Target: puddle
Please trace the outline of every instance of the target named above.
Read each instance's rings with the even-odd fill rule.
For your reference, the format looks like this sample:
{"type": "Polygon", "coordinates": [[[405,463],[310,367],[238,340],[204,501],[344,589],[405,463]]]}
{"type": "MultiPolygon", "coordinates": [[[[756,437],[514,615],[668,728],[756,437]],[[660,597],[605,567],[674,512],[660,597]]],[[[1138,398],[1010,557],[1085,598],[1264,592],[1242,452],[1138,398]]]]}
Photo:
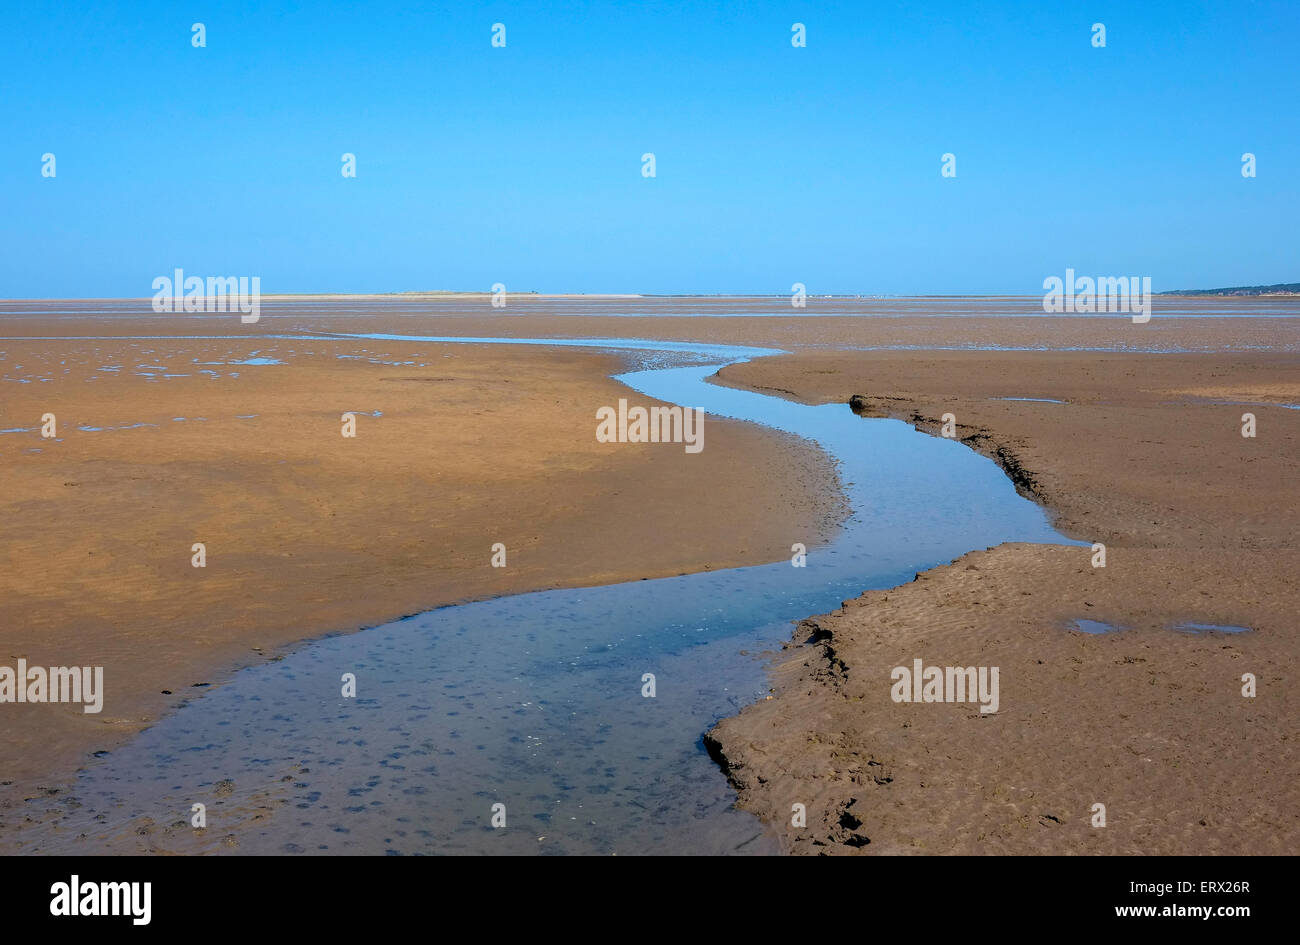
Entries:
{"type": "MultiPolygon", "coordinates": [[[[188,821],[192,803],[207,803],[208,830],[156,835],[160,848],[177,852],[230,852],[221,839],[233,835],[239,853],[509,853],[514,854],[773,853],[777,845],[753,815],[734,809],[735,794],[702,747],[701,736],[713,723],[768,693],[761,653],[791,638],[794,620],[831,610],[865,590],[908,582],[916,572],[1007,540],[1072,544],[1050,528],[1042,509],[1020,496],[996,464],[952,440],[926,436],[899,420],[858,418],[847,405],[806,405],[706,383],[722,363],[774,351],[607,340],[428,338],[439,342],[552,344],[631,349],[631,362],[675,360],[675,366],[628,372],[617,378],[641,395],[706,410],[706,416],[749,420],[809,438],[836,459],[853,515],[829,546],[809,548],[806,567],[774,564],[591,588],[539,592],[450,607],[299,647],[285,658],[251,667],[185,705],[82,773],[56,822],[14,828],[22,849],[89,853],[111,846],[104,838],[122,837],[128,850],[144,817],[162,825],[188,821]],[[357,698],[340,698],[342,674],[356,674],[357,698]],[[492,804],[506,804],[507,828],[491,829],[492,804]],[[656,676],[656,697],[641,695],[646,673],[656,676]]],[[[53,799],[41,797],[32,811],[47,811],[53,799]]]]}
{"type": "Polygon", "coordinates": [[[139,422],[120,426],[101,427],[86,425],[77,427],[78,430],[84,432],[101,432],[117,430],[126,430],[150,427],[156,427],[159,425],[154,423],[139,422]]]}
{"type": "MultiPolygon", "coordinates": [[[[1186,633],[1204,633],[1208,632],[1229,633],[1249,632],[1250,628],[1242,626],[1187,622],[1174,625],[1173,630],[1186,633]]],[[[1076,619],[1071,621],[1070,628],[1080,632],[1097,635],[1118,632],[1125,628],[1101,621],[1089,619],[1076,619]]]]}
{"type": "Polygon", "coordinates": [[[1203,633],[1207,632],[1226,633],[1235,633],[1250,632],[1251,628],[1237,625],[1225,625],[1204,623],[1186,622],[1177,624],[1172,628],[1178,632],[1193,633],[1203,633]]]}
{"type": "Polygon", "coordinates": [[[259,356],[258,352],[254,352],[248,358],[216,361],[199,362],[194,358],[194,363],[207,367],[232,365],[239,366],[247,365],[251,366],[264,365],[281,365],[285,363],[282,359],[266,356],[259,356]]]}
{"type": "Polygon", "coordinates": [[[1207,403],[1217,405],[1223,405],[1257,407],[1261,406],[1268,407],[1277,407],[1285,409],[1300,410],[1300,403],[1268,402],[1256,402],[1224,400],[1200,400],[1199,403],[1207,403]]]}
{"type": "Polygon", "coordinates": [[[1087,619],[1076,619],[1072,621],[1071,629],[1084,633],[1097,635],[1111,633],[1120,631],[1122,628],[1102,621],[1087,619]]]}

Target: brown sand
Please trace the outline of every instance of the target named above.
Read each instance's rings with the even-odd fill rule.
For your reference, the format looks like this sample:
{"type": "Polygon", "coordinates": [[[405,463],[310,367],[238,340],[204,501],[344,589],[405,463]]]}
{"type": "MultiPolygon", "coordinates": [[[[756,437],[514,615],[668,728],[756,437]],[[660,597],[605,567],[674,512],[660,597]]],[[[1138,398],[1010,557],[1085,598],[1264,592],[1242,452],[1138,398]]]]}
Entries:
{"type": "MultiPolygon", "coordinates": [[[[595,440],[595,409],[623,398],[653,404],[608,377],[622,365],[612,354],[572,349],[339,341],[1,341],[3,375],[51,376],[52,382],[4,383],[0,429],[39,427],[42,413],[55,413],[60,442],[43,439],[38,431],[0,436],[4,489],[0,502],[0,631],[6,665],[104,665],[107,702],[98,716],[73,705],[5,704],[0,766],[8,800],[67,777],[95,751],[107,749],[245,664],[275,657],[288,644],[460,601],[553,587],[598,584],[766,562],[788,556],[791,533],[823,541],[837,529],[843,510],[832,466],[811,444],[748,424],[707,419],[703,452],[688,454],[677,444],[601,444],[595,440]],[[197,373],[207,362],[243,360],[255,351],[284,365],[219,366],[220,378],[197,373]],[[134,373],[139,363],[162,364],[188,376],[149,380],[134,373]],[[341,437],[342,412],[357,411],[358,436],[341,437]],[[507,545],[507,568],[491,567],[493,543],[507,545]],[[193,542],[206,543],[206,568],[191,566],[193,542]],[[96,369],[123,364],[115,376],[96,369]]],[[[12,335],[103,333],[103,324],[0,324],[12,335]]],[[[195,331],[156,321],[109,326],[114,334],[195,331]]]]}
{"type": "Polygon", "coordinates": [[[1293,359],[1251,351],[1300,352],[1294,320],[1039,318],[1022,301],[979,303],[1021,317],[854,317],[914,314],[917,304],[809,300],[810,317],[689,318],[687,313],[773,310],[754,300],[521,299],[499,314],[475,298],[428,300],[398,316],[390,300],[354,299],[330,317],[296,303],[268,303],[254,328],[221,318],[122,320],[6,315],[3,335],[251,334],[249,342],[2,342],[3,366],[40,364],[52,382],[3,386],[0,427],[33,426],[46,409],[60,414],[59,453],[33,434],[0,437],[6,472],[0,611],[12,658],[107,663],[111,693],[136,700],[93,718],[66,707],[9,707],[2,771],[57,781],[90,751],[126,737],[195,689],[295,641],[456,600],[551,586],[585,584],[784,558],[791,530],[829,532],[840,514],[832,472],[809,446],[739,424],[710,425],[705,452],[596,450],[591,413],[619,396],[612,356],[571,350],[260,338],[312,330],[454,335],[646,337],[777,346],[797,353],[728,369],[724,380],[818,402],[867,395],[862,409],[927,421],[951,410],[973,446],[1000,458],[1073,536],[1109,543],[1108,568],[1092,570],[1087,550],[1004,545],[819,621],[834,637],[796,650],[776,670],[779,695],[722,724],[717,732],[746,804],[766,817],[792,850],[1272,851],[1295,847],[1294,576],[1294,410],[1207,405],[1210,399],[1299,401],[1293,359]],[[888,700],[888,669],[919,655],[928,663],[1002,666],[1002,711],[990,718],[963,706],[895,705],[888,700]],[[95,364],[237,359],[254,351],[289,362],[213,379],[84,378],[95,364]],[[1191,349],[1207,356],[850,351],[901,345],[1191,349]],[[1179,635],[1164,628],[1176,619],[1250,624],[1255,632],[1238,637],[1179,635]],[[1101,638],[1065,631],[1063,621],[1078,616],[1115,620],[1131,629],[1101,638]],[[338,413],[364,409],[358,440],[339,438],[338,413]],[[1237,419],[1248,408],[1260,417],[1260,437],[1242,441],[1237,419]],[[486,567],[491,541],[510,546],[507,571],[486,567]],[[787,830],[791,802],[809,805],[809,829],[787,830]],[[159,423],[159,427],[79,434],[74,426],[159,423]],[[987,400],[1002,395],[1070,399],[1068,406],[987,400]],[[208,569],[189,567],[190,543],[208,542],[208,569]],[[1108,804],[1109,827],[1086,827],[1091,803],[1108,804]],[[1260,696],[1240,698],[1242,671],[1258,674],[1260,696]],[[427,363],[427,368],[372,364],[368,358],[427,363]],[[648,312],[652,318],[617,318],[590,312],[648,312]]]}
{"type": "Polygon", "coordinates": [[[1300,468],[1300,410],[1213,403],[1215,399],[1300,403],[1300,356],[1268,353],[1165,355],[1034,352],[806,352],[725,369],[729,384],[783,389],[811,402],[855,401],[863,413],[900,417],[934,433],[944,412],[955,415],[958,437],[1004,464],[1025,492],[1045,503],[1067,536],[1107,545],[1106,567],[1093,568],[1090,548],[1012,544],[973,553],[893,590],[867,593],[835,613],[807,620],[774,671],[774,696],[719,724],[709,738],[749,807],[774,826],[789,852],[1292,854],[1300,843],[1300,710],[1296,614],[1300,609],[1297,478],[1300,468]],[[920,658],[928,666],[999,666],[1001,707],[985,716],[972,704],[902,704],[891,701],[891,670],[920,658]],[[1249,634],[1179,633],[1168,628],[1181,621],[1248,626],[1249,634]],[[1076,617],[1109,622],[1122,631],[1092,636],[1068,628],[1076,617]],[[791,827],[794,803],[807,805],[807,828],[791,827]],[[1257,437],[1241,436],[1242,413],[1257,417],[1257,437]],[[1244,673],[1257,677],[1257,697],[1242,697],[1244,673]],[[1052,398],[1067,404],[1000,401],[997,397],[1052,398]],[[1091,826],[1096,803],[1106,805],[1106,826],[1091,826]]]}

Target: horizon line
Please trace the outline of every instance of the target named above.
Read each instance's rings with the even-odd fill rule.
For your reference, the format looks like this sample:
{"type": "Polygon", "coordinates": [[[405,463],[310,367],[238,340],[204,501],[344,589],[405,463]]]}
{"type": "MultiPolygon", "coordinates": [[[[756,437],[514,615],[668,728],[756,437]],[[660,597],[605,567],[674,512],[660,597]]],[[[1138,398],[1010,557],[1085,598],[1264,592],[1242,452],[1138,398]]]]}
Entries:
{"type": "MultiPolygon", "coordinates": [[[[790,299],[791,293],[720,292],[716,293],[652,293],[540,292],[532,289],[505,292],[506,297],[522,296],[538,299],[607,299],[616,300],[686,298],[711,299],[790,299]]],[[[494,298],[494,292],[481,290],[399,290],[384,292],[290,292],[258,293],[263,300],[299,299],[494,298]]],[[[906,294],[862,293],[806,293],[805,299],[844,300],[1013,299],[1042,299],[1042,293],[928,293],[906,294]]],[[[1272,293],[1260,292],[1250,295],[1238,294],[1241,289],[1274,287],[1273,285],[1226,287],[1220,289],[1185,289],[1156,291],[1152,295],[1196,297],[1281,298],[1296,297],[1300,292],[1286,291],[1272,293]]],[[[0,303],[23,302],[151,302],[155,296],[93,296],[0,297],[0,303]]],[[[223,298],[204,294],[188,296],[195,299],[223,298]]],[[[1276,283],[1279,288],[1297,283],[1276,283]]]]}

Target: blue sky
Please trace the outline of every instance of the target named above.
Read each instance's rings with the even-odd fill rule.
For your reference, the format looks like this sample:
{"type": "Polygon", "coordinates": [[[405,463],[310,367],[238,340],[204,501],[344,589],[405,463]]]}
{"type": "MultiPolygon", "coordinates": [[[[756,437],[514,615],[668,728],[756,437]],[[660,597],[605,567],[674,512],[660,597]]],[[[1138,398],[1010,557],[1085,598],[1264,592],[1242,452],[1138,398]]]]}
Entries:
{"type": "Polygon", "coordinates": [[[752,3],[195,3],[8,4],[0,40],[0,297],[150,296],[152,279],[179,267],[194,275],[260,275],[264,292],[453,289],[676,293],[787,293],[796,281],[813,293],[1038,293],[1049,274],[1151,275],[1154,290],[1300,280],[1300,74],[1295,53],[1300,11],[1296,2],[752,3]],[[1257,154],[1258,177],[1241,177],[1241,154],[1257,154]],[[207,48],[191,47],[191,23],[206,24],[207,48]],[[806,23],[807,48],[790,46],[793,22],[806,23]],[[657,178],[641,177],[642,153],[656,153],[657,178]],[[357,178],[341,177],[342,153],[357,155],[357,178]],[[940,177],[942,153],[956,154],[957,177],[940,177]],[[490,46],[492,23],[506,24],[506,48],[490,46]],[[1105,23],[1107,48],[1092,48],[1092,23],[1105,23]],[[41,177],[43,153],[56,154],[57,177],[41,177]]]}

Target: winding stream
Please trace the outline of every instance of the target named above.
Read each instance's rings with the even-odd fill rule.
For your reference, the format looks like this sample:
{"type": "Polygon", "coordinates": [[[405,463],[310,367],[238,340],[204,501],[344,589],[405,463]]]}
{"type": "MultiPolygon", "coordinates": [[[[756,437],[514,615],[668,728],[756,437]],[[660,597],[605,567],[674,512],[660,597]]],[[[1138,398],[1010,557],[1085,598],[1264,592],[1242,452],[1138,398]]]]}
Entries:
{"type": "Polygon", "coordinates": [[[85,769],[58,814],[17,833],[21,847],[54,853],[136,849],[142,833],[159,849],[181,852],[417,854],[437,853],[770,853],[776,844],[753,816],[733,808],[734,793],[701,745],[703,731],[768,692],[761,653],[791,638],[792,621],[833,609],[866,589],[892,586],[971,550],[1009,541],[1068,543],[992,462],[956,442],[923,435],[900,421],[859,418],[845,405],[811,406],[707,383],[721,364],[778,352],[761,349],[614,340],[428,338],[432,342],[563,344],[623,350],[638,369],[616,377],[636,393],[805,436],[836,459],[852,514],[832,544],[809,549],[806,568],[789,562],[591,588],[530,593],[450,607],[301,646],[283,659],[247,668],[85,769]],[[189,829],[191,804],[206,804],[208,830],[189,829]],[[340,697],[340,676],[356,673],[357,699],[340,697]],[[491,827],[492,805],[506,804],[506,828],[491,827]],[[655,674],[656,697],[642,696],[644,673],[655,674]]]}

